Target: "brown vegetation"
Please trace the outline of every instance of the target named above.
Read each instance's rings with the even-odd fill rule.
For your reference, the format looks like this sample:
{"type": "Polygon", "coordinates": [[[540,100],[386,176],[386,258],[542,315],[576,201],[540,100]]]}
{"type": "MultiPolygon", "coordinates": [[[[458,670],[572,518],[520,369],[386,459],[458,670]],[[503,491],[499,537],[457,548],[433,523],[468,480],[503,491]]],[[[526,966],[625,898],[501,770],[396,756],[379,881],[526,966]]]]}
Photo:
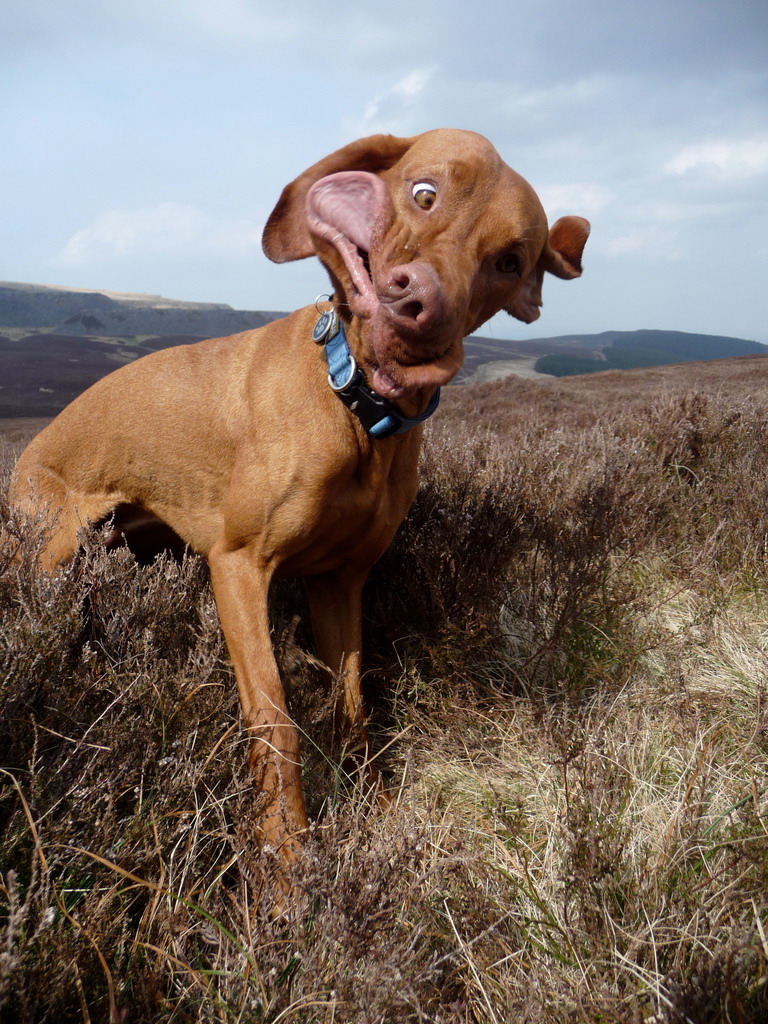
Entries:
{"type": "Polygon", "coordinates": [[[0,780],[0,1022],[76,1021],[345,1022],[624,1022],[708,1024],[725,1020],[755,1024],[768,1018],[768,675],[766,665],[768,526],[768,362],[752,358],[541,383],[512,380],[449,392],[424,454],[423,489],[401,534],[371,579],[367,597],[368,700],[381,760],[397,798],[386,813],[371,808],[321,752],[331,712],[317,683],[295,585],[275,592],[274,623],[307,756],[305,784],[315,821],[299,879],[306,899],[275,925],[262,904],[262,854],[251,841],[254,800],[248,781],[233,682],[202,562],[161,560],[142,570],[121,552],[106,556],[92,536],[76,564],[51,580],[34,573],[35,528],[1,511],[5,526],[0,553],[0,780]]]}

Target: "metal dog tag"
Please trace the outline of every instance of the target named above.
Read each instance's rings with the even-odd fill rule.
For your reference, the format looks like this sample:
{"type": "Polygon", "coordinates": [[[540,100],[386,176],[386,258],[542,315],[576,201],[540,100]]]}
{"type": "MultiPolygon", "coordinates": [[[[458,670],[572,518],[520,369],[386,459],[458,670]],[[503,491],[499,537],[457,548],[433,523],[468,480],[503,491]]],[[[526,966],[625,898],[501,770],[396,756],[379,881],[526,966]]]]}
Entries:
{"type": "Polygon", "coordinates": [[[338,318],[335,310],[328,310],[321,314],[313,330],[312,335],[313,340],[318,344],[322,344],[328,339],[333,337],[337,333],[338,325],[338,318]]]}

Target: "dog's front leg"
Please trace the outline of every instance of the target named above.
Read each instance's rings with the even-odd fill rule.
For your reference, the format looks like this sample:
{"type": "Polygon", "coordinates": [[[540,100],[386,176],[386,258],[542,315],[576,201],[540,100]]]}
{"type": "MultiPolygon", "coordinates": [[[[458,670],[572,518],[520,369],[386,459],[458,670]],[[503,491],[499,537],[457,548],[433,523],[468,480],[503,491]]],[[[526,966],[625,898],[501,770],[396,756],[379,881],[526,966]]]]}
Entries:
{"type": "Polygon", "coordinates": [[[249,756],[256,786],[265,796],[260,827],[264,842],[275,850],[282,864],[282,876],[278,881],[284,890],[290,889],[289,869],[298,854],[300,834],[308,825],[301,787],[301,769],[298,731],[289,716],[270,637],[267,600],[272,570],[262,562],[257,552],[247,546],[233,551],[212,551],[209,558],[212,583],[222,627],[236,675],[244,724],[250,738],[249,756]]]}
{"type": "Polygon", "coordinates": [[[362,619],[361,594],[366,575],[358,572],[339,571],[306,578],[306,583],[312,628],[318,656],[328,670],[331,684],[338,687],[335,704],[335,731],[344,755],[344,766],[348,771],[362,772],[367,785],[378,788],[380,782],[378,773],[371,762],[365,712],[362,699],[360,675],[361,670],[362,619]]]}

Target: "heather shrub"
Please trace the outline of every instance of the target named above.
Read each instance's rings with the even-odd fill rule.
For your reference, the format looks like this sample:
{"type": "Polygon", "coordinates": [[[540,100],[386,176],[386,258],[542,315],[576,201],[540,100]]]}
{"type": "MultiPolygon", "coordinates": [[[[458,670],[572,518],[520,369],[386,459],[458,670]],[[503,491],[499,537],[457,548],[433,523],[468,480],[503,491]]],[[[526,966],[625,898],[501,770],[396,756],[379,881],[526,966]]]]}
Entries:
{"type": "Polygon", "coordinates": [[[649,454],[635,439],[607,438],[603,430],[538,433],[526,438],[512,451],[491,434],[473,434],[457,426],[450,432],[434,431],[424,451],[422,487],[405,525],[372,577],[368,613],[371,632],[384,635],[387,651],[398,650],[429,673],[459,672],[478,655],[487,662],[502,644],[506,650],[507,671],[516,661],[514,682],[528,692],[548,685],[545,678],[558,663],[574,682],[579,674],[580,653],[589,658],[589,648],[603,645],[642,595],[616,568],[642,548],[656,529],[669,497],[649,454]]]}
{"type": "Polygon", "coordinates": [[[296,877],[298,897],[283,920],[271,920],[267,856],[254,840],[260,800],[249,784],[235,688],[203,561],[163,557],[142,568],[125,552],[104,553],[94,531],[73,564],[50,578],[33,569],[40,533],[0,507],[0,1022],[99,1021],[440,1022],[741,1022],[757,1024],[768,1016],[767,689],[765,669],[766,392],[626,389],[610,374],[606,382],[493,385],[450,392],[424,450],[422,487],[411,514],[371,578],[365,597],[366,679],[374,740],[395,799],[382,812],[342,772],[329,738],[333,707],[314,662],[300,585],[284,583],[271,595],[275,646],[303,743],[305,788],[313,823],[296,877]]]}

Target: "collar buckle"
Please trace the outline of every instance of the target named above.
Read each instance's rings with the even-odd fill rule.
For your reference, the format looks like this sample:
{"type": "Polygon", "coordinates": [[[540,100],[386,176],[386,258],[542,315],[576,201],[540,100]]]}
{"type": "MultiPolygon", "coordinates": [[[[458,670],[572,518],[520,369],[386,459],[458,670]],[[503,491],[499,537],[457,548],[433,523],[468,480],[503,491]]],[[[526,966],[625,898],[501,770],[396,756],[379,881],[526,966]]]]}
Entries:
{"type": "Polygon", "coordinates": [[[359,368],[346,340],[343,324],[334,309],[321,313],[312,333],[312,338],[318,344],[324,344],[326,360],[328,365],[328,382],[330,387],[357,417],[368,434],[375,438],[380,439],[403,433],[427,419],[437,408],[440,398],[440,388],[436,389],[426,410],[417,417],[406,417],[388,400],[379,395],[367,384],[363,371],[359,368]]]}
{"type": "Polygon", "coordinates": [[[350,352],[348,367],[348,373],[345,379],[339,381],[335,380],[330,371],[327,377],[330,388],[335,392],[341,395],[346,392],[349,388],[358,383],[355,377],[359,377],[364,382],[363,373],[360,371],[354,358],[350,352]]]}

